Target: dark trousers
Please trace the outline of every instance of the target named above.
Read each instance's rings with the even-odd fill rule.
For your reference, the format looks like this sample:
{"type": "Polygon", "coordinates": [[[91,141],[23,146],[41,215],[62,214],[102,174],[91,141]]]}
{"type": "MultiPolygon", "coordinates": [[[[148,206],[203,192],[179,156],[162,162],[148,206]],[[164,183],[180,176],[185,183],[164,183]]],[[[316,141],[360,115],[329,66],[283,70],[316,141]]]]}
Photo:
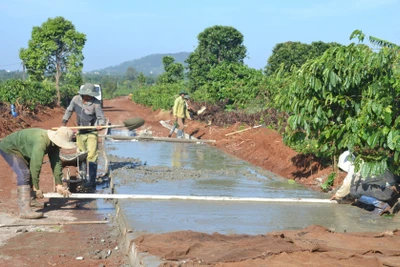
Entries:
{"type": "Polygon", "coordinates": [[[17,186],[26,185],[30,185],[30,171],[28,166],[25,161],[21,158],[12,154],[8,154],[1,150],[0,151],[1,155],[16,174],[17,176],[17,186]]]}
{"type": "Polygon", "coordinates": [[[398,196],[400,195],[391,187],[383,187],[376,185],[362,184],[361,182],[357,182],[359,183],[353,184],[350,188],[350,194],[355,198],[360,198],[361,196],[365,196],[372,197],[378,200],[386,202],[391,202],[395,200],[397,201],[398,196]]]}

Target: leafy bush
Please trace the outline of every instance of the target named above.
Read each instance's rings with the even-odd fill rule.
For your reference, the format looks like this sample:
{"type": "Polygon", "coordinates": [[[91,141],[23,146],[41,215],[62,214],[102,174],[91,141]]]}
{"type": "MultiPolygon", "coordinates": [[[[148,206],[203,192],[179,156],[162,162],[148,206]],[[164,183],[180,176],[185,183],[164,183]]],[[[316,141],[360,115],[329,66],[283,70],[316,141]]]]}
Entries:
{"type": "Polygon", "coordinates": [[[61,102],[61,106],[66,107],[70,104],[70,102],[75,95],[79,92],[80,85],[77,86],[73,85],[66,84],[61,86],[60,85],[60,90],[61,98],[60,96],[61,102]]]}
{"type": "Polygon", "coordinates": [[[144,86],[137,90],[133,92],[132,100],[133,100],[137,103],[142,104],[146,106],[151,106],[154,110],[158,109],[162,109],[167,110],[172,108],[174,103],[175,98],[177,97],[179,93],[184,87],[183,82],[179,83],[169,84],[160,84],[149,86],[144,86]]]}
{"type": "Polygon", "coordinates": [[[227,63],[223,62],[215,67],[213,67],[207,75],[207,82],[194,93],[194,99],[201,101],[205,101],[209,103],[215,103],[222,100],[229,99],[229,102],[226,108],[231,109],[237,108],[242,109],[249,107],[249,104],[259,95],[261,83],[263,79],[263,75],[261,71],[257,71],[239,63],[227,63]]]}
{"type": "Polygon", "coordinates": [[[15,80],[7,80],[6,82],[0,83],[0,101],[11,104],[16,104],[24,108],[28,108],[33,111],[38,104],[49,106],[54,103],[56,95],[56,91],[54,85],[46,81],[42,82],[38,82],[15,80]]]}
{"type": "Polygon", "coordinates": [[[275,96],[275,102],[290,114],[284,138],[285,143],[293,148],[312,143],[309,148],[314,154],[318,153],[328,158],[339,154],[343,151],[349,149],[356,155],[356,172],[361,166],[361,173],[363,177],[370,175],[380,175],[388,168],[399,175],[400,156],[400,131],[396,130],[400,127],[400,101],[398,97],[400,90],[397,73],[395,67],[399,60],[398,48],[383,48],[375,53],[368,45],[351,43],[353,44],[328,49],[321,57],[308,61],[293,73],[292,81],[275,96]],[[366,163],[361,165],[361,159],[366,163]]]}
{"type": "Polygon", "coordinates": [[[321,188],[325,191],[329,189],[333,184],[334,180],[336,176],[336,173],[334,172],[332,172],[328,177],[325,182],[321,185],[321,188]]]}

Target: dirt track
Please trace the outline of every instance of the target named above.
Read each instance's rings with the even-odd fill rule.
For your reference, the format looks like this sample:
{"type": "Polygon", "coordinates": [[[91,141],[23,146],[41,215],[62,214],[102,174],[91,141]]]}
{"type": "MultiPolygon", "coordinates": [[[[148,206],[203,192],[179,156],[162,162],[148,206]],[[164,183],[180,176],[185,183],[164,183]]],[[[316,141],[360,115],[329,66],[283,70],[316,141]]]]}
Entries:
{"type": "MultiPolygon", "coordinates": [[[[287,231],[260,236],[224,236],[217,234],[209,235],[192,232],[181,232],[144,236],[137,240],[140,248],[171,261],[163,266],[324,266],[400,266],[398,250],[400,240],[398,232],[356,234],[334,233],[317,226],[313,226],[299,231],[287,231]],[[184,265],[180,265],[183,260],[187,261],[184,265]]],[[[86,266],[120,266],[127,263],[127,259],[120,250],[116,250],[118,236],[112,225],[75,225],[71,226],[45,227],[37,228],[26,227],[17,233],[14,228],[5,233],[5,229],[0,228],[1,240],[5,245],[0,248],[0,266],[69,266],[73,265],[86,266]],[[112,250],[111,256],[105,259],[102,252],[112,250]],[[75,259],[79,256],[85,257],[82,262],[75,259]]],[[[320,181],[315,178],[325,178],[330,169],[320,170],[316,164],[304,164],[294,151],[284,146],[280,136],[276,132],[263,128],[259,128],[228,136],[224,135],[242,129],[239,125],[223,128],[206,125],[190,120],[186,133],[197,131],[195,137],[217,140],[216,147],[284,177],[297,180],[304,184],[316,189],[320,181]]],[[[105,100],[104,112],[113,124],[121,124],[125,119],[135,116],[143,117],[146,121],[145,128],[152,132],[153,136],[167,136],[168,132],[158,121],[171,119],[169,112],[154,112],[149,109],[133,104],[127,97],[110,100],[105,100]]],[[[97,215],[95,202],[64,203],[54,202],[45,211],[48,220],[101,220],[103,215],[97,215]]],[[[13,118],[6,114],[0,118],[0,129],[2,134],[24,127],[36,127],[49,128],[61,125],[62,109],[53,109],[32,117],[23,117],[13,118]]],[[[0,159],[0,166],[2,186],[0,190],[0,202],[2,218],[7,218],[11,222],[18,222],[16,202],[16,182],[11,170],[4,161],[0,159]]],[[[44,191],[52,191],[52,179],[48,164],[44,164],[40,182],[44,191]]],[[[68,126],[73,125],[72,119],[68,126]]]]}

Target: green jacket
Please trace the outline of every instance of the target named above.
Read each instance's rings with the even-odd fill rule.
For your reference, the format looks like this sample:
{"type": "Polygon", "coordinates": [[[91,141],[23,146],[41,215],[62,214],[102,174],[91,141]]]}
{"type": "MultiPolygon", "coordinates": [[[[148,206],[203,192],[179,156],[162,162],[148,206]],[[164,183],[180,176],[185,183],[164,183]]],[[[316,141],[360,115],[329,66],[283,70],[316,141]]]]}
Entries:
{"type": "Polygon", "coordinates": [[[173,115],[179,118],[186,118],[187,116],[187,106],[185,100],[180,96],[175,99],[175,100],[173,108],[173,115]]]}
{"type": "Polygon", "coordinates": [[[61,184],[62,176],[62,164],[59,155],[60,152],[59,147],[52,143],[47,134],[47,130],[35,128],[31,128],[25,129],[13,133],[5,137],[0,143],[0,148],[3,152],[17,156],[24,159],[30,170],[32,182],[36,189],[39,189],[39,178],[45,154],[49,154],[48,155],[56,184],[61,184]]]}

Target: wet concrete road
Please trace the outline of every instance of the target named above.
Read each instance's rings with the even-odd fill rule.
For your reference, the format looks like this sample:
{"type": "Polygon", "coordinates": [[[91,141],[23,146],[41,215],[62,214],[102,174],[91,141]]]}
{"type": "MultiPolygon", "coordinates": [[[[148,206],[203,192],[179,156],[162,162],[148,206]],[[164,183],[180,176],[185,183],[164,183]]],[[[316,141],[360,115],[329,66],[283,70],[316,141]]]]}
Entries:
{"type": "MultiPolygon", "coordinates": [[[[204,144],[157,142],[107,141],[105,147],[116,186],[116,193],[125,194],[215,196],[275,198],[306,198],[329,199],[329,195],[316,192],[297,184],[291,184],[287,179],[281,178],[251,165],[204,144]]],[[[300,229],[313,224],[321,225],[338,232],[367,231],[381,231],[397,228],[398,219],[380,217],[350,205],[303,203],[264,203],[181,200],[120,200],[120,204],[130,224],[137,234],[144,233],[158,233],[182,230],[191,230],[209,233],[218,232],[224,234],[262,234],[273,231],[287,229],[300,229]]]]}

